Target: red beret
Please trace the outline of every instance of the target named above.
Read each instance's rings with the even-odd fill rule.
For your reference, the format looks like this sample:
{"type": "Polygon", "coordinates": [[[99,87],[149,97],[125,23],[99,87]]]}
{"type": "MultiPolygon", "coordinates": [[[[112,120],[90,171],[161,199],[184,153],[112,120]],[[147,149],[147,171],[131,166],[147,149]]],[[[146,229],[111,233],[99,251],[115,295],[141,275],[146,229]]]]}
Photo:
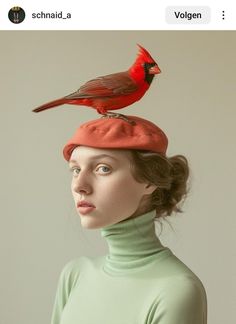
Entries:
{"type": "Polygon", "coordinates": [[[72,152],[75,147],[82,145],[96,148],[125,149],[146,150],[165,154],[168,143],[168,139],[164,132],[159,127],[153,123],[140,117],[119,115],[124,117],[108,117],[110,118],[104,117],[84,123],[77,130],[74,135],[65,146],[63,150],[64,158],[69,161],[72,152]]]}

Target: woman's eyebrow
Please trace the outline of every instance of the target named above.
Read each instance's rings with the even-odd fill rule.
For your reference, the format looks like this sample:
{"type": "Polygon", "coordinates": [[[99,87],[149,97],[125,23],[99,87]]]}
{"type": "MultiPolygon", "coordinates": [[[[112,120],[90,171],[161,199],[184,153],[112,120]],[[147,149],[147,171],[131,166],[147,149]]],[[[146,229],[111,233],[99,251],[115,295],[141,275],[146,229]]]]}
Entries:
{"type": "MultiPolygon", "coordinates": [[[[110,158],[116,161],[118,161],[117,158],[114,157],[110,155],[104,154],[99,154],[101,155],[97,155],[89,157],[90,160],[95,160],[106,157],[110,158]]],[[[69,164],[72,163],[76,163],[78,162],[74,160],[70,160],[69,163],[69,164]]]]}

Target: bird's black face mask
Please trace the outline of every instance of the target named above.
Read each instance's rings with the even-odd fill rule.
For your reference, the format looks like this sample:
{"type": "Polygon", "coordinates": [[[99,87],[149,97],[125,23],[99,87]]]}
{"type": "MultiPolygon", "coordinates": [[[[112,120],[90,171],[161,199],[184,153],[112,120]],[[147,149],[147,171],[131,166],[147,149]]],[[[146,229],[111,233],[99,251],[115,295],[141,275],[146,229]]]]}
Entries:
{"type": "Polygon", "coordinates": [[[150,85],[153,80],[155,74],[149,74],[149,69],[157,64],[155,63],[144,63],[145,79],[146,82],[150,85]]]}

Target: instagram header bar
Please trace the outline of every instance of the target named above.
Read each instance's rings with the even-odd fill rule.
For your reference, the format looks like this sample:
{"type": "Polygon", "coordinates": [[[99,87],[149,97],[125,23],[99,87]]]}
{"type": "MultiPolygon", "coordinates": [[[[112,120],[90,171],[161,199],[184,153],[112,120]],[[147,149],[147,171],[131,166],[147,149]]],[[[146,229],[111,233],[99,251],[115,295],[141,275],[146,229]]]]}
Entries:
{"type": "Polygon", "coordinates": [[[236,4],[232,1],[206,1],[201,5],[198,1],[188,0],[186,6],[178,1],[167,1],[161,3],[156,0],[149,0],[145,1],[141,0],[131,1],[124,0],[114,1],[102,0],[98,1],[92,0],[86,2],[70,1],[61,3],[54,1],[48,1],[42,0],[38,2],[21,1],[12,6],[12,2],[6,1],[0,4],[0,29],[3,30],[236,30],[236,4]]]}

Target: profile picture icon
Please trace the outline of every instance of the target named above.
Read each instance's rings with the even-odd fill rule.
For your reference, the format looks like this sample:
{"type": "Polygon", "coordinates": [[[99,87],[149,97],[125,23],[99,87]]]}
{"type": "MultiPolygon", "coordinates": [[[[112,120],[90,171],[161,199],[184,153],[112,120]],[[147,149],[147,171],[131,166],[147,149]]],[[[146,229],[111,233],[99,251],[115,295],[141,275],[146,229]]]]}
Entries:
{"type": "Polygon", "coordinates": [[[16,7],[12,7],[9,11],[8,16],[9,20],[13,23],[18,24],[24,21],[25,17],[25,12],[21,7],[15,6],[16,7]]]}

